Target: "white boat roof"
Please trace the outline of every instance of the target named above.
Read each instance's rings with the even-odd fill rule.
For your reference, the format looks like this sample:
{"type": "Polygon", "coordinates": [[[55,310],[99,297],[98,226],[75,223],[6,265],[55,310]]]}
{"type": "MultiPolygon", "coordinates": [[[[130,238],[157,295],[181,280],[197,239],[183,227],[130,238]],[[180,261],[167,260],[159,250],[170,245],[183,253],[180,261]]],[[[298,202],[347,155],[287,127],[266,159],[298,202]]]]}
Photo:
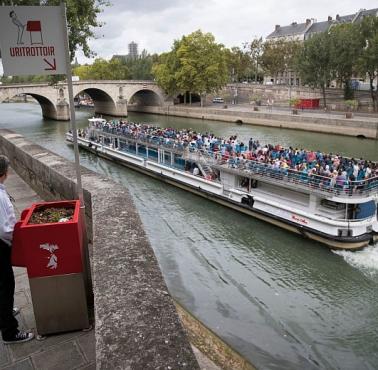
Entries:
{"type": "Polygon", "coordinates": [[[101,118],[97,118],[93,117],[93,118],[88,119],[89,122],[94,123],[98,122],[99,123],[105,123],[107,122],[106,119],[101,118]]]}

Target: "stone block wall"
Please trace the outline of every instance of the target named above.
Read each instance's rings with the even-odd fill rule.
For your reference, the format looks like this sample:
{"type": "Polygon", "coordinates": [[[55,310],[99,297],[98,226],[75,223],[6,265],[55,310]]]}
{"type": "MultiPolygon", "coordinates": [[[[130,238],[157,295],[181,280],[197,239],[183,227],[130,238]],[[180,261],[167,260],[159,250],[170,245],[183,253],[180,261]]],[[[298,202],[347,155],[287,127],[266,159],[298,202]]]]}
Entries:
{"type": "MultiPolygon", "coordinates": [[[[93,249],[92,263],[95,312],[96,362],[97,369],[195,369],[199,368],[163,278],[156,258],[144,231],[142,223],[127,189],[106,178],[82,167],[82,176],[89,237],[92,241],[93,249]]],[[[9,156],[13,169],[45,200],[67,199],[76,199],[75,175],[74,164],[15,133],[9,130],[0,129],[0,153],[9,156]]]]}

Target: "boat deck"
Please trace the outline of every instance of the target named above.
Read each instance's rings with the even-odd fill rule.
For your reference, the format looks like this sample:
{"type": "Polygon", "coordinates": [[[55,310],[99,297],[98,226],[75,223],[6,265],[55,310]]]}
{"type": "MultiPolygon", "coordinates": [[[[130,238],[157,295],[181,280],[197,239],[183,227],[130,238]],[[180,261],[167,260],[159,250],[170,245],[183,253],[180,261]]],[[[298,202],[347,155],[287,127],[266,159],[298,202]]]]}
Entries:
{"type": "Polygon", "coordinates": [[[238,176],[259,180],[268,183],[279,185],[284,188],[306,193],[312,193],[322,197],[338,199],[346,203],[363,202],[374,197],[378,197],[378,176],[360,181],[346,181],[342,184],[332,184],[331,178],[318,175],[311,175],[291,169],[276,168],[272,165],[251,160],[232,158],[226,159],[221,157],[220,153],[210,152],[206,150],[200,150],[171,143],[165,143],[164,138],[158,137],[142,137],[137,139],[131,135],[119,135],[92,127],[89,134],[92,139],[96,139],[103,145],[108,145],[121,151],[129,152],[138,155],[165,165],[180,169],[184,168],[184,161],[191,161],[207,165],[216,170],[232,173],[238,176]],[[166,156],[170,153],[175,156],[173,160],[166,156]]]}

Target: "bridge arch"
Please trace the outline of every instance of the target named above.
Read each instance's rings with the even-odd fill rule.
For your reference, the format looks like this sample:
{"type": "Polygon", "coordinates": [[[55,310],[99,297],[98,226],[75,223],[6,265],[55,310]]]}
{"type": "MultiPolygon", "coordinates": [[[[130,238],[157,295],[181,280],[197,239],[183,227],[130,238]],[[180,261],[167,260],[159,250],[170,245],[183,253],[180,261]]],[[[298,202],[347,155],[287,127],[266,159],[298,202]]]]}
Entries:
{"type": "Polygon", "coordinates": [[[94,109],[95,113],[113,116],[127,116],[127,102],[120,96],[119,87],[113,84],[105,83],[101,86],[101,81],[97,85],[93,82],[81,82],[74,85],[74,97],[81,93],[85,93],[90,96],[94,104],[94,109]]]}
{"type": "MultiPolygon", "coordinates": [[[[41,108],[43,117],[45,118],[54,119],[58,119],[58,108],[51,99],[45,96],[39,94],[27,92],[23,92],[22,95],[32,96],[39,104],[41,108]]],[[[1,103],[6,100],[14,98],[16,96],[20,95],[22,94],[12,94],[14,95],[10,95],[5,98],[1,99],[0,103],[1,103]]]]}
{"type": "Polygon", "coordinates": [[[129,98],[128,104],[132,105],[141,106],[162,106],[164,103],[164,97],[160,94],[156,92],[151,89],[144,88],[137,91],[129,98]]]}
{"type": "Polygon", "coordinates": [[[86,93],[92,100],[94,104],[94,109],[95,113],[99,113],[109,115],[115,115],[116,109],[116,104],[113,98],[105,91],[101,89],[92,87],[90,88],[85,88],[79,91],[74,95],[76,96],[82,93],[86,93]]]}

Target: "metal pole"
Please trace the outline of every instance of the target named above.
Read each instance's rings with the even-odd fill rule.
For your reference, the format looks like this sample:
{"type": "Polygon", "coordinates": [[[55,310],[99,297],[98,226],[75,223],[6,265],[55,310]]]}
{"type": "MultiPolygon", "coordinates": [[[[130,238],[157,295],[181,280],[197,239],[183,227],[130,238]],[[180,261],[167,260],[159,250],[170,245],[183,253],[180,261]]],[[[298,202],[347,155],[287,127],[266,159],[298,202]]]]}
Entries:
{"type": "Polygon", "coordinates": [[[64,29],[66,54],[66,73],[68,89],[69,98],[70,114],[70,119],[71,127],[73,138],[74,151],[75,159],[75,166],[77,182],[77,191],[81,205],[81,207],[85,207],[84,200],[82,185],[80,167],[79,154],[77,138],[77,127],[76,123],[74,101],[72,79],[71,63],[70,59],[67,27],[66,10],[65,3],[61,2],[60,7],[61,5],[62,12],[64,29]]]}
{"type": "Polygon", "coordinates": [[[70,115],[71,130],[72,130],[75,159],[75,166],[77,182],[77,191],[80,202],[80,210],[82,218],[83,238],[84,251],[83,255],[84,261],[84,275],[87,294],[87,301],[89,306],[93,306],[93,300],[91,271],[89,259],[88,242],[86,223],[85,207],[81,176],[79,154],[77,135],[77,129],[75,113],[73,90],[71,65],[69,49],[69,43],[67,27],[66,7],[64,2],[62,0],[60,4],[63,20],[63,33],[65,41],[66,69],[66,73],[69,97],[70,115]]]}

